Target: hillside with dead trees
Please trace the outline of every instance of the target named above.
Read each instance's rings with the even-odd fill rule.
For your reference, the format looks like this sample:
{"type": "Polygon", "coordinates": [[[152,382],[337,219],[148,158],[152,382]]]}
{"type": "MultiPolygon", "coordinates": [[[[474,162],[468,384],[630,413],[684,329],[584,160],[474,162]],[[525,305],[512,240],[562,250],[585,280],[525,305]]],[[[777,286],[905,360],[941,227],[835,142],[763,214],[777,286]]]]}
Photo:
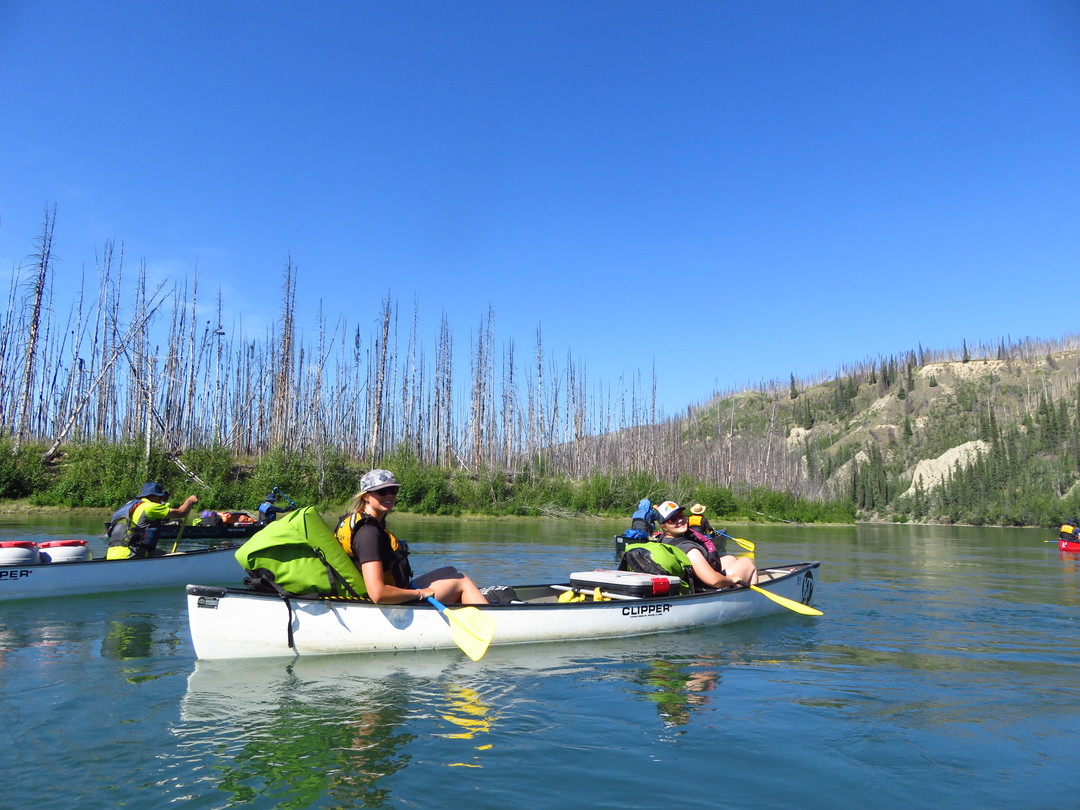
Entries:
{"type": "Polygon", "coordinates": [[[180,465],[195,448],[225,448],[236,460],[258,459],[271,452],[313,457],[330,451],[367,465],[403,451],[423,466],[474,473],[497,471],[507,479],[540,473],[572,480],[639,472],[663,483],[690,479],[739,493],[762,488],[810,500],[850,502],[863,518],[1041,525],[1079,508],[1076,485],[1080,466],[1080,362],[1077,338],[1008,340],[947,350],[914,349],[852,363],[816,380],[770,380],[750,390],[722,392],[673,416],[657,409],[655,376],[646,368],[618,381],[593,379],[584,356],[556,358],[546,351],[541,326],[527,347],[498,337],[496,313],[489,308],[466,337],[454,336],[444,312],[433,343],[423,343],[419,311],[403,312],[392,297],[380,302],[373,329],[321,314],[313,326],[297,323],[297,267],[288,256],[281,267],[280,308],[265,334],[250,336],[242,322],[225,323],[221,293],[207,295],[198,277],[151,286],[145,263],[130,264],[121,246],[106,242],[89,275],[58,277],[52,250],[56,211],[49,211],[32,254],[15,272],[0,326],[0,427],[14,453],[29,443],[42,446],[44,461],[57,462],[71,446],[102,442],[160,451],[180,465]],[[74,295],[57,303],[57,288],[74,295]]]}

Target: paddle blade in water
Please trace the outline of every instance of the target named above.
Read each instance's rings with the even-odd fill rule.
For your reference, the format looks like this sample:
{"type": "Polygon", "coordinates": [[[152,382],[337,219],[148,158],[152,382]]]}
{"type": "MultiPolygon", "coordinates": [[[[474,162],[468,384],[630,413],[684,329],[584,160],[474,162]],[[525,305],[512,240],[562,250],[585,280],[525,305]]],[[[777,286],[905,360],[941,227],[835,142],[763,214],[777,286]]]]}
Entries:
{"type": "Polygon", "coordinates": [[[806,615],[821,616],[822,612],[814,608],[784,597],[780,596],[755,585],[750,585],[749,588],[765,596],[775,602],[793,611],[806,615]]]}
{"type": "Polygon", "coordinates": [[[495,627],[494,619],[489,615],[475,608],[468,607],[451,610],[447,610],[445,614],[450,622],[454,642],[474,661],[478,661],[484,656],[490,643],[494,637],[495,627]]]}
{"type": "Polygon", "coordinates": [[[495,634],[495,622],[493,617],[473,607],[463,607],[452,610],[447,608],[434,597],[427,597],[428,601],[435,606],[449,622],[455,644],[472,660],[479,661],[484,655],[495,634]]]}
{"type": "Polygon", "coordinates": [[[756,549],[756,544],[750,541],[740,538],[735,538],[722,529],[716,533],[722,536],[733,541],[745,549],[752,552],[756,549]]]}

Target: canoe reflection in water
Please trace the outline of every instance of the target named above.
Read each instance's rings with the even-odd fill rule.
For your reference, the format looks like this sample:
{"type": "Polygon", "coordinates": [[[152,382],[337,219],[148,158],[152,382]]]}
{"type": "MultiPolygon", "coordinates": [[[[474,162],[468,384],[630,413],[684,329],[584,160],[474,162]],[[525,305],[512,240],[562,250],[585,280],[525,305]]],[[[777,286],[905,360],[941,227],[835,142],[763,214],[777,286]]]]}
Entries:
{"type": "Polygon", "coordinates": [[[216,787],[237,803],[272,798],[277,806],[306,806],[332,797],[343,806],[382,806],[392,799],[387,778],[411,764],[417,755],[404,750],[428,739],[437,747],[444,766],[480,767],[493,723],[489,702],[481,695],[472,676],[459,673],[455,656],[413,653],[372,658],[353,656],[320,657],[316,660],[197,662],[181,707],[181,722],[172,732],[183,739],[182,750],[196,762],[212,757],[216,787]]]}
{"type": "Polygon", "coordinates": [[[181,724],[173,729],[194,761],[211,760],[215,776],[209,780],[235,804],[272,799],[276,806],[308,807],[332,797],[344,805],[381,806],[392,798],[384,780],[409,764],[401,750],[413,736],[406,726],[408,692],[391,681],[399,675],[388,669],[384,678],[357,677],[349,659],[334,659],[339,666],[303,667],[293,665],[197,667],[188,679],[188,691],[182,703],[181,724]]]}
{"type": "MultiPolygon", "coordinates": [[[[197,660],[189,676],[179,721],[171,729],[178,758],[161,766],[173,778],[182,773],[180,790],[220,791],[229,805],[257,797],[262,806],[387,806],[405,774],[431,780],[440,769],[453,768],[462,780],[502,769],[516,752],[554,749],[575,762],[591,738],[608,740],[628,731],[645,744],[672,733],[681,733],[724,712],[720,675],[730,673],[734,650],[759,641],[764,627],[759,623],[742,631],[726,628],[616,640],[493,647],[480,663],[465,659],[455,650],[265,659],[197,660]],[[590,735],[565,734],[566,729],[589,729],[590,735]]],[[[778,618],[771,627],[787,627],[787,618],[778,618]]]]}
{"type": "Polygon", "coordinates": [[[707,706],[710,700],[708,693],[715,690],[720,681],[720,674],[716,668],[704,669],[699,667],[718,667],[717,661],[700,661],[689,664],[662,659],[649,661],[643,672],[643,684],[653,689],[644,696],[656,703],[658,715],[666,726],[682,726],[689,722],[693,709],[707,706]]]}

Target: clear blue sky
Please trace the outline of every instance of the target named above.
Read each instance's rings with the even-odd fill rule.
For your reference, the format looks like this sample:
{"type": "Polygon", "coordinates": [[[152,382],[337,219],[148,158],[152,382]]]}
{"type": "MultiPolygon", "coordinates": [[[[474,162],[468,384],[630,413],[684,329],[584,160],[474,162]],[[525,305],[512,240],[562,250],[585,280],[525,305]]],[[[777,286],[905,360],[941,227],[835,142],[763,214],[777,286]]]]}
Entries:
{"type": "Polygon", "coordinates": [[[290,255],[297,268],[302,327],[313,339],[316,309],[372,328],[388,290],[409,320],[415,299],[426,335],[434,335],[445,310],[460,354],[490,305],[499,344],[513,338],[520,360],[529,358],[540,325],[547,351],[585,364],[593,384],[657,368],[660,400],[669,414],[720,390],[765,380],[830,373],[842,364],[922,346],[935,349],[1021,337],[1052,338],[1075,333],[1080,280],[1080,4],[1072,0],[766,0],[410,2],[207,2],[0,0],[0,271],[7,273],[31,254],[46,206],[57,206],[55,251],[59,284],[92,270],[106,240],[124,244],[128,266],[175,278],[199,274],[207,304],[219,286],[253,329],[274,319],[283,266],[290,255]]]}

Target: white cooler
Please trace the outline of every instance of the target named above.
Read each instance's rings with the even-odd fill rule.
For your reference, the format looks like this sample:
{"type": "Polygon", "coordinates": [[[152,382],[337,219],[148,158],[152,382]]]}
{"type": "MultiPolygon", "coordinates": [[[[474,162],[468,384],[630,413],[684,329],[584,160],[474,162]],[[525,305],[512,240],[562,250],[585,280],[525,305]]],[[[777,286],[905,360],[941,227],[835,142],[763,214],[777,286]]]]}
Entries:
{"type": "Polygon", "coordinates": [[[625,571],[600,569],[592,571],[570,573],[570,585],[575,588],[592,590],[596,588],[615,594],[644,598],[649,598],[680,594],[681,581],[679,577],[667,575],[656,575],[625,571]]]}

